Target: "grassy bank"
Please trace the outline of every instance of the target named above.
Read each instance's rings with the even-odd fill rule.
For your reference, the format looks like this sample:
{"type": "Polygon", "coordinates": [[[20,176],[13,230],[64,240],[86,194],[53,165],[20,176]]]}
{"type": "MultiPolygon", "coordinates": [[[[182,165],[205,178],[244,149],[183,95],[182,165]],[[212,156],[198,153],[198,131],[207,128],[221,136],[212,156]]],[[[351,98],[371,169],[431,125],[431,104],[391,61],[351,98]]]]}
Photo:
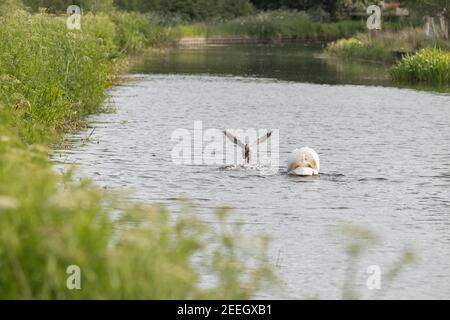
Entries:
{"type": "Polygon", "coordinates": [[[171,29],[170,33],[174,38],[189,37],[233,36],[239,35],[259,38],[264,39],[275,39],[283,37],[288,37],[309,40],[331,40],[352,35],[359,31],[363,31],[364,25],[357,21],[345,21],[329,23],[323,23],[314,21],[306,12],[298,11],[279,11],[262,12],[249,16],[242,17],[223,22],[209,23],[196,23],[176,26],[171,29]]]}
{"type": "MultiPolygon", "coordinates": [[[[65,28],[66,19],[44,14],[31,15],[23,11],[13,11],[0,17],[0,299],[25,298],[29,299],[116,298],[184,299],[189,298],[250,298],[270,273],[265,256],[264,242],[253,242],[249,252],[238,229],[209,232],[186,205],[183,216],[174,220],[164,208],[152,207],[129,203],[120,196],[99,190],[87,180],[75,181],[70,172],[63,175],[55,173],[48,159],[49,148],[60,140],[65,132],[78,129],[84,125],[88,115],[102,110],[105,89],[114,83],[116,68],[126,51],[135,50],[163,41],[165,34],[140,15],[119,13],[111,15],[83,15],[82,30],[70,32],[65,28]],[[81,268],[81,290],[67,290],[67,269],[72,264],[81,268]],[[216,277],[217,281],[211,288],[200,286],[200,269],[216,277]],[[121,218],[113,219],[109,208],[115,208],[122,213],[121,218]],[[212,237],[216,245],[211,247],[212,237]]],[[[226,218],[226,210],[221,210],[218,216],[219,221],[226,218]]]]}
{"type": "Polygon", "coordinates": [[[433,49],[424,49],[413,55],[407,56],[391,69],[391,76],[396,81],[414,83],[425,83],[450,86],[450,52],[439,49],[433,49]]]}
{"type": "Polygon", "coordinates": [[[156,31],[157,27],[150,24],[148,20],[136,14],[115,13],[112,17],[104,15],[83,15],[82,30],[75,32],[68,32],[65,26],[65,18],[52,17],[44,14],[31,15],[23,11],[15,11],[1,18],[0,39],[1,86],[0,100],[5,106],[10,106],[9,110],[14,113],[14,125],[21,139],[26,142],[40,142],[49,143],[57,141],[60,134],[68,130],[76,129],[83,125],[86,116],[99,111],[104,97],[104,91],[114,80],[114,69],[125,51],[137,50],[153,44],[157,44],[160,38],[156,31]]]}
{"type": "Polygon", "coordinates": [[[435,48],[450,49],[450,43],[442,38],[428,37],[424,34],[423,30],[419,28],[408,28],[396,31],[383,31],[375,37],[371,37],[367,32],[358,34],[351,38],[347,39],[341,39],[330,44],[327,48],[327,53],[332,56],[343,58],[354,58],[368,60],[384,61],[389,62],[394,62],[396,58],[395,52],[404,53],[413,53],[424,48],[435,48]]]}
{"type": "Polygon", "coordinates": [[[376,43],[368,43],[361,40],[357,38],[351,38],[347,39],[342,39],[332,43],[327,47],[326,53],[330,56],[348,59],[357,59],[377,61],[393,61],[394,57],[391,52],[387,51],[383,47],[376,43]]]}
{"type": "MultiPolygon", "coordinates": [[[[449,77],[450,73],[449,55],[450,45],[450,41],[437,37],[429,37],[425,35],[422,29],[414,28],[409,28],[396,31],[383,31],[375,37],[370,37],[368,33],[361,33],[352,38],[338,40],[328,45],[326,52],[328,56],[346,59],[356,59],[373,61],[386,63],[391,65],[399,61],[390,71],[391,78],[396,82],[413,84],[420,83],[448,87],[450,83],[449,77]]],[[[442,89],[446,91],[449,89],[442,89]]]]}

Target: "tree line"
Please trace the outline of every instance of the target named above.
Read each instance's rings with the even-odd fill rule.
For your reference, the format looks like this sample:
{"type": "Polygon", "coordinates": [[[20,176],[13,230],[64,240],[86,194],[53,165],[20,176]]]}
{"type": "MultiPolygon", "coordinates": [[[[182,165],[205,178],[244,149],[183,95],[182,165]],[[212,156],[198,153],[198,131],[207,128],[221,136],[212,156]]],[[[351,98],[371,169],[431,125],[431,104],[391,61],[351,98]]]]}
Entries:
{"type": "MultiPolygon", "coordinates": [[[[150,12],[148,11],[157,12],[166,15],[178,15],[189,20],[207,20],[213,18],[218,18],[225,19],[250,14],[258,10],[274,10],[278,9],[309,10],[319,9],[327,12],[330,16],[335,18],[344,11],[353,8],[363,8],[371,4],[376,4],[382,1],[377,0],[5,0],[10,1],[21,2],[30,9],[35,11],[41,8],[46,8],[51,12],[63,12],[69,5],[74,4],[79,5],[86,11],[107,11],[116,8],[129,11],[150,12]]],[[[450,0],[399,0],[395,1],[383,1],[387,3],[392,2],[397,2],[404,6],[412,9],[419,14],[427,14],[436,15],[442,12],[445,15],[450,18],[450,0]]]]}
{"type": "Polygon", "coordinates": [[[132,11],[147,12],[151,11],[166,14],[177,14],[193,20],[204,20],[215,17],[224,18],[230,18],[250,14],[258,10],[265,10],[288,9],[301,10],[320,9],[328,12],[331,16],[335,16],[337,12],[345,6],[362,4],[365,5],[366,0],[8,0],[11,1],[21,1],[29,8],[35,11],[41,8],[46,8],[52,12],[63,12],[70,4],[76,4],[89,11],[104,11],[111,10],[115,7],[123,10],[132,11]]]}

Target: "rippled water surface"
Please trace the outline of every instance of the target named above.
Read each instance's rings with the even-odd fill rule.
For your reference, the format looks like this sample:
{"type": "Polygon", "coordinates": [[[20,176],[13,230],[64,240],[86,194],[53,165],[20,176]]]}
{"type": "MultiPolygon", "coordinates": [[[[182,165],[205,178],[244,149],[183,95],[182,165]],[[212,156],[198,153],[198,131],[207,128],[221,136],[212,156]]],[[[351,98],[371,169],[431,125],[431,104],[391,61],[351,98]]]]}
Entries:
{"type": "Polygon", "coordinates": [[[336,230],[345,223],[367,227],[380,236],[380,242],[365,254],[357,267],[357,287],[363,298],[378,294],[365,288],[367,265],[379,265],[384,272],[394,263],[405,247],[412,247],[419,258],[415,265],[403,271],[392,285],[382,281],[382,298],[450,298],[450,95],[378,86],[352,85],[357,82],[369,85],[387,85],[385,70],[372,66],[365,67],[353,66],[357,71],[348,71],[347,67],[338,68],[313,55],[314,50],[296,47],[282,49],[274,47],[186,49],[142,58],[124,83],[109,92],[117,112],[92,116],[92,125],[95,129],[90,143],[81,143],[76,139],[90,133],[92,129],[73,137],[75,143],[71,150],[55,154],[55,159],[77,164],[81,175],[91,177],[101,186],[132,188],[134,198],[150,203],[163,202],[176,209],[173,199],[186,196],[193,200],[201,216],[208,222],[215,207],[228,205],[234,208],[233,215],[244,223],[244,232],[269,235],[271,239],[270,256],[283,286],[281,292],[264,292],[261,297],[322,298],[340,298],[346,262],[345,242],[336,230]],[[278,174],[265,176],[254,170],[225,170],[219,165],[174,165],[171,160],[172,132],[180,127],[193,131],[194,121],[202,121],[204,128],[265,128],[280,129],[280,164],[282,168],[290,150],[304,146],[313,147],[320,154],[322,175],[315,179],[289,178],[282,169],[278,174]]]}

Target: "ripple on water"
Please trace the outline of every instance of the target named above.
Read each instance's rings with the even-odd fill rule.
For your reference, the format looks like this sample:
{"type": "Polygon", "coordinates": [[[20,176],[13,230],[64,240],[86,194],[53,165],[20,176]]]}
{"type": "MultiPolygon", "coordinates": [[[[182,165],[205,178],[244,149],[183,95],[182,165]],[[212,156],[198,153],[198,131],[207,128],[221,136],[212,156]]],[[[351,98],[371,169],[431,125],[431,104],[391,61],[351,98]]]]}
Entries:
{"type": "Polygon", "coordinates": [[[214,209],[226,205],[233,207],[233,219],[244,221],[244,232],[268,234],[272,240],[270,254],[275,257],[278,250],[283,247],[281,276],[289,296],[299,298],[316,291],[322,298],[337,298],[336,283],[340,281],[345,263],[344,244],[334,230],[340,225],[347,223],[367,226],[382,237],[382,243],[362,258],[360,265],[378,264],[385,268],[395,261],[404,246],[411,245],[421,258],[420,266],[410,268],[403,273],[399,287],[394,287],[386,297],[403,298],[450,298],[450,273],[449,198],[450,165],[443,155],[450,156],[450,126],[432,125],[427,123],[450,123],[450,96],[383,87],[318,85],[251,78],[175,75],[139,75],[130,77],[131,81],[110,91],[117,112],[95,116],[93,139],[99,143],[78,143],[90,130],[75,136],[74,150],[55,150],[53,157],[56,161],[77,164],[81,175],[88,175],[105,187],[124,186],[134,189],[133,198],[146,202],[167,204],[175,212],[179,212],[178,198],[190,197],[208,222],[214,209]],[[193,166],[175,165],[171,162],[172,132],[181,128],[193,132],[194,121],[202,121],[204,128],[271,128],[280,130],[280,170],[274,175],[264,174],[264,169],[236,166],[193,166]],[[287,176],[283,165],[290,151],[301,146],[310,146],[320,154],[323,173],[318,177],[303,178],[287,176]],[[424,153],[423,146],[432,146],[433,153],[424,153]]]}

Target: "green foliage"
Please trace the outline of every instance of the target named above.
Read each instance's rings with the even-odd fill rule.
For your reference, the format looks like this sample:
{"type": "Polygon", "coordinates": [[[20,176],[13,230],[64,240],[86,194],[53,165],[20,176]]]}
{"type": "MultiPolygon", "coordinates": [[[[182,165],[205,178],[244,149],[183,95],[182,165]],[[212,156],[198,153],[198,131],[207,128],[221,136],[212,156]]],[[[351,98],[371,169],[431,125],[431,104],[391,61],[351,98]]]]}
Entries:
{"type": "Polygon", "coordinates": [[[151,19],[141,14],[133,12],[117,12],[117,11],[111,14],[112,19],[117,28],[117,41],[122,49],[122,50],[135,51],[141,50],[152,45],[155,45],[168,40],[166,32],[163,27],[151,22],[151,19]]]}
{"type": "Polygon", "coordinates": [[[38,145],[25,146],[3,126],[3,122],[8,114],[1,110],[0,157],[0,289],[0,299],[162,299],[223,298],[248,299],[270,274],[264,255],[253,256],[265,250],[265,242],[253,242],[250,253],[236,244],[247,241],[237,229],[231,231],[209,232],[199,220],[185,208],[183,216],[172,223],[166,209],[129,204],[118,195],[105,194],[96,188],[88,181],[75,182],[70,173],[62,176],[55,174],[48,162],[46,148],[38,145]],[[81,290],[67,290],[66,285],[66,268],[74,264],[81,268],[81,290]],[[217,279],[217,284],[206,288],[200,286],[200,271],[217,279]],[[119,219],[112,220],[108,207],[120,208],[122,215],[119,219]],[[250,258],[244,260],[237,259],[243,254],[250,258]],[[192,263],[194,257],[201,258],[197,264],[192,263]],[[215,248],[209,245],[214,238],[215,248]]]}
{"type": "MultiPolygon", "coordinates": [[[[221,19],[228,19],[243,15],[251,14],[255,10],[249,0],[146,0],[45,0],[23,0],[24,4],[34,12],[37,12],[39,8],[45,8],[52,13],[64,13],[69,5],[75,4],[80,6],[84,12],[105,13],[112,13],[115,9],[145,13],[152,12],[164,17],[178,17],[183,21],[221,19]]],[[[4,0],[10,2],[19,0],[4,0]]]]}
{"type": "Polygon", "coordinates": [[[74,32],[67,31],[65,18],[54,17],[50,20],[46,14],[30,15],[23,11],[14,10],[2,18],[0,32],[0,64],[1,68],[0,85],[0,102],[14,107],[15,117],[22,138],[26,141],[41,141],[69,129],[77,129],[87,115],[100,110],[104,90],[113,80],[112,71],[115,60],[119,56],[119,51],[132,51],[141,49],[164,39],[163,32],[142,15],[135,13],[116,13],[111,17],[101,14],[95,15],[87,14],[82,17],[82,30],[74,32]],[[36,134],[37,129],[41,134],[36,134]]]}
{"type": "Polygon", "coordinates": [[[16,128],[24,141],[33,142],[42,142],[67,129],[75,129],[87,114],[98,111],[103,98],[103,91],[113,80],[111,74],[113,66],[112,61],[106,57],[115,47],[113,37],[115,33],[113,24],[103,17],[84,16],[83,23],[87,26],[79,32],[68,32],[64,18],[49,18],[44,14],[30,15],[22,11],[13,11],[0,20],[0,63],[1,67],[0,84],[0,101],[11,108],[15,115],[16,128]],[[102,25],[103,29],[98,28],[96,32],[91,32],[91,27],[102,25]]]}
{"type": "Polygon", "coordinates": [[[393,59],[392,55],[388,52],[381,46],[377,43],[367,42],[362,41],[356,38],[352,38],[348,39],[341,39],[328,45],[327,49],[327,53],[332,56],[342,57],[348,59],[356,58],[361,59],[379,61],[388,61],[393,59]]]}
{"type": "Polygon", "coordinates": [[[6,13],[14,10],[23,9],[23,4],[21,0],[2,0],[2,1],[0,4],[0,15],[5,15],[6,13]]]}
{"type": "Polygon", "coordinates": [[[394,52],[414,52],[423,48],[436,47],[446,49],[450,49],[450,43],[440,38],[427,37],[422,29],[409,28],[405,28],[401,30],[391,31],[384,31],[380,33],[375,37],[370,37],[368,33],[361,33],[352,38],[339,40],[328,45],[327,52],[329,55],[346,58],[356,58],[369,60],[393,62],[395,59],[394,52]]]}
{"type": "Polygon", "coordinates": [[[155,0],[138,0],[134,1],[122,0],[114,0],[117,7],[124,10],[146,12],[152,11],[165,15],[170,15],[177,14],[183,18],[181,19],[190,21],[195,20],[224,19],[234,18],[235,17],[252,13],[254,9],[249,0],[167,0],[163,1],[155,0]]]}
{"type": "MultiPolygon", "coordinates": [[[[130,203],[122,196],[101,191],[88,180],[75,181],[71,172],[62,175],[55,173],[48,159],[48,146],[58,141],[59,135],[69,129],[77,129],[88,114],[99,111],[104,97],[104,91],[114,80],[113,72],[121,45],[131,42],[130,49],[137,49],[151,39],[145,29],[144,19],[134,14],[122,14],[111,19],[105,15],[84,15],[81,31],[67,31],[65,19],[45,14],[31,15],[23,11],[13,11],[0,18],[0,122],[0,299],[179,299],[202,298],[246,299],[252,297],[270,275],[265,253],[265,241],[248,241],[236,227],[226,229],[227,221],[222,221],[222,229],[216,232],[208,229],[196,218],[192,208],[186,205],[182,216],[175,219],[169,215],[166,209],[130,203]],[[66,268],[72,264],[81,267],[81,290],[68,290],[66,286],[66,268]],[[203,287],[200,274],[206,274],[217,280],[209,287],[203,287]],[[125,37],[138,38],[129,41],[125,37]]],[[[219,215],[223,220],[227,212],[225,208],[219,215]]]]}
{"type": "Polygon", "coordinates": [[[113,11],[113,0],[22,0],[23,3],[29,8],[34,11],[36,11],[41,8],[46,8],[49,12],[54,13],[64,13],[70,5],[77,5],[81,7],[84,12],[92,12],[97,13],[101,12],[106,13],[113,11]]]}
{"type": "Polygon", "coordinates": [[[262,12],[254,15],[238,18],[228,21],[210,24],[198,23],[187,25],[182,25],[174,27],[171,32],[175,37],[188,36],[238,35],[244,35],[253,37],[264,38],[294,37],[302,39],[319,40],[328,40],[351,35],[358,31],[362,30],[364,26],[360,22],[345,21],[333,23],[321,23],[313,21],[307,13],[302,11],[292,11],[278,10],[274,11],[262,12]]]}
{"type": "Polygon", "coordinates": [[[424,49],[415,54],[406,57],[391,69],[391,74],[394,80],[405,82],[411,82],[415,83],[417,82],[432,83],[450,86],[450,52],[435,48],[427,48],[429,49],[424,49]]]}
{"type": "MultiPolygon", "coordinates": [[[[379,236],[368,229],[360,226],[352,225],[345,225],[340,229],[345,246],[345,250],[347,258],[347,264],[342,292],[342,299],[353,300],[361,298],[361,295],[355,288],[357,272],[359,265],[361,259],[366,252],[378,243],[380,239],[379,236]]],[[[386,292],[395,280],[404,269],[412,264],[416,261],[416,256],[414,251],[409,248],[405,248],[400,255],[384,273],[383,282],[383,291],[380,292],[378,298],[381,298],[381,295],[386,292]]]]}
{"type": "Polygon", "coordinates": [[[427,14],[432,15],[436,15],[442,13],[444,9],[450,10],[450,4],[448,0],[425,0],[427,1],[419,0],[401,0],[400,3],[405,6],[413,10],[422,15],[427,14]]]}
{"type": "Polygon", "coordinates": [[[256,8],[265,10],[284,9],[304,10],[308,10],[312,9],[314,10],[321,9],[327,12],[333,16],[336,12],[339,5],[339,1],[333,0],[304,0],[300,1],[296,0],[252,0],[251,2],[254,4],[256,8]]]}
{"type": "Polygon", "coordinates": [[[425,1],[419,0],[402,0],[401,3],[409,8],[411,8],[413,13],[417,16],[422,17],[425,15],[434,16],[442,15],[446,20],[447,26],[447,33],[446,37],[448,41],[450,38],[450,4],[449,0],[429,0],[425,1]]]}

